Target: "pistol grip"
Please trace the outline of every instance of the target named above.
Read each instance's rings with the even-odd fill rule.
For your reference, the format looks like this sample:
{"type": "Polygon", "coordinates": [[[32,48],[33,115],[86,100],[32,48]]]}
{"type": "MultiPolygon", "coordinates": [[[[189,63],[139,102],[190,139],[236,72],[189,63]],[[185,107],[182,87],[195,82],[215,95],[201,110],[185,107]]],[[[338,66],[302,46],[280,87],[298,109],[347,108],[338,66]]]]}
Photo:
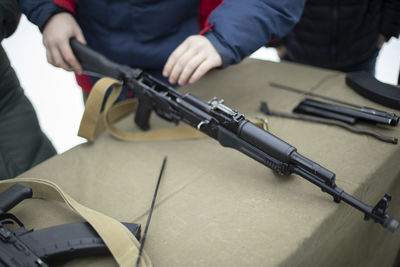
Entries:
{"type": "Polygon", "coordinates": [[[0,194],[0,214],[8,212],[11,209],[18,204],[23,200],[32,197],[32,189],[28,186],[18,183],[16,183],[0,194]]]}
{"type": "Polygon", "coordinates": [[[150,116],[152,111],[152,107],[151,102],[146,98],[139,98],[138,105],[136,111],[134,120],[137,125],[143,130],[149,130],[150,127],[149,122],[150,116]]]}

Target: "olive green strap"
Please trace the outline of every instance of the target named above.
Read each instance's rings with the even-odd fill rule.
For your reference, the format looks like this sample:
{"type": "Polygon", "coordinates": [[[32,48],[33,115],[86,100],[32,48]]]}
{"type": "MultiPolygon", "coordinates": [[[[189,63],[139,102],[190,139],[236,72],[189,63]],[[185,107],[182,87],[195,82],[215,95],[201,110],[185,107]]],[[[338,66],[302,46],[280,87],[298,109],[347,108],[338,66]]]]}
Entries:
{"type": "MultiPolygon", "coordinates": [[[[92,226],[102,239],[109,249],[114,258],[120,266],[133,266],[137,258],[140,245],[132,233],[122,224],[116,220],[99,212],[84,206],[76,201],[53,182],[47,180],[32,178],[17,178],[8,180],[0,181],[0,191],[2,192],[11,186],[16,183],[22,183],[32,188],[33,194],[33,198],[39,198],[43,199],[61,201],[66,203],[70,209],[82,217],[92,226]]],[[[147,254],[143,252],[141,259],[140,266],[152,266],[151,262],[147,254]]]]}

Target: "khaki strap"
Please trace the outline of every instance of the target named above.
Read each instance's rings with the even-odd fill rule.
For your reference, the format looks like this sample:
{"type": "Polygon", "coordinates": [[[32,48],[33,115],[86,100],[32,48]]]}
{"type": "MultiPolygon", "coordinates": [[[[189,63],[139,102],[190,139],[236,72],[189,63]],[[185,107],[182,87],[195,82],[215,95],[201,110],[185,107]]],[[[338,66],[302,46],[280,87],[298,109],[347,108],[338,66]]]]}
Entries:
{"type": "Polygon", "coordinates": [[[99,80],[94,86],[87,100],[84,113],[81,122],[78,135],[90,141],[94,141],[98,135],[102,132],[104,128],[108,128],[113,136],[119,139],[127,141],[161,140],[191,139],[196,138],[204,138],[206,135],[187,125],[166,129],[134,133],[121,130],[114,126],[112,123],[130,112],[134,111],[136,104],[136,99],[128,99],[114,104],[121,92],[122,88],[122,84],[118,81],[114,79],[106,77],[99,80]],[[103,113],[101,109],[106,92],[112,86],[111,92],[106,101],[103,113]]]}
{"type": "MultiPolygon", "coordinates": [[[[32,188],[33,192],[33,198],[38,198],[65,202],[69,207],[73,211],[86,220],[96,231],[110,250],[114,258],[120,266],[133,266],[136,261],[140,244],[133,235],[123,224],[112,218],[101,213],[84,206],[76,201],[59,187],[54,183],[47,180],[32,178],[18,178],[8,180],[0,181],[0,190],[1,192],[5,190],[16,183],[22,183],[32,188]]],[[[152,266],[151,262],[147,254],[143,252],[141,259],[140,266],[152,266]]]]}
{"type": "MultiPolygon", "coordinates": [[[[113,136],[124,141],[153,141],[203,138],[208,136],[188,125],[183,125],[176,127],[165,129],[134,133],[121,130],[114,126],[113,123],[125,115],[135,110],[136,103],[136,99],[130,99],[115,103],[122,90],[122,85],[118,80],[106,77],[99,80],[93,87],[87,100],[84,113],[81,122],[78,135],[90,141],[94,141],[104,128],[108,128],[113,136]],[[104,106],[104,112],[101,111],[106,92],[111,86],[112,88],[104,106]]],[[[258,118],[255,120],[250,120],[254,123],[265,130],[267,130],[267,120],[263,118],[258,118]]]]}

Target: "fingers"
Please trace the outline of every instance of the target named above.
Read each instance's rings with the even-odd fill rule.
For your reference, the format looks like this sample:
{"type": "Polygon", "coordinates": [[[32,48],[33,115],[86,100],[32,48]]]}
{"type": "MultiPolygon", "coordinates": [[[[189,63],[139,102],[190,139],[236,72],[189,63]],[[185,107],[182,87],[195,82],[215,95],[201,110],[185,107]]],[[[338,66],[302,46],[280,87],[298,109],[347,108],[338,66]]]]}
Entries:
{"type": "MultiPolygon", "coordinates": [[[[202,61],[204,57],[204,55],[195,54],[197,53],[192,49],[188,49],[185,53],[176,60],[174,65],[169,76],[169,82],[172,84],[176,83],[179,79],[179,84],[184,81],[183,78],[183,74],[188,75],[190,75],[197,66],[193,60],[195,58],[197,58],[197,61],[202,61]]],[[[186,78],[185,82],[186,84],[187,76],[186,78]]]]}
{"type": "Polygon", "coordinates": [[[214,68],[219,67],[221,64],[217,62],[219,61],[209,59],[201,63],[191,76],[189,80],[190,85],[191,84],[196,82],[197,81],[209,71],[214,68]]]}
{"type": "Polygon", "coordinates": [[[49,46],[47,49],[47,58],[49,63],[56,67],[60,67],[68,71],[72,71],[72,69],[64,59],[64,58],[57,46],[49,46]]]}
{"type": "Polygon", "coordinates": [[[184,42],[177,47],[169,57],[166,64],[165,65],[163,71],[163,76],[165,77],[169,77],[174,67],[179,59],[186,51],[189,47],[188,42],[186,39],[184,42]]]}
{"type": "Polygon", "coordinates": [[[82,73],[82,68],[80,64],[76,58],[72,50],[68,39],[68,42],[64,42],[60,44],[60,53],[62,56],[64,63],[70,67],[70,70],[74,70],[76,72],[80,74],[82,73]]]}
{"type": "Polygon", "coordinates": [[[73,52],[69,43],[69,38],[60,38],[62,39],[55,40],[51,42],[47,42],[45,45],[47,50],[47,56],[48,62],[56,67],[60,67],[68,71],[73,71],[81,74],[83,70],[80,64],[76,58],[73,52]]]}
{"type": "Polygon", "coordinates": [[[84,44],[87,44],[86,39],[85,39],[83,34],[80,28],[77,28],[76,30],[77,32],[75,34],[75,38],[80,42],[84,44]]]}
{"type": "Polygon", "coordinates": [[[46,46],[47,50],[46,55],[47,53],[47,59],[49,63],[56,67],[60,67],[67,71],[72,71],[76,72],[80,74],[82,73],[82,68],[78,61],[74,55],[69,43],[69,39],[61,40],[57,42],[48,44],[46,46]]]}
{"type": "Polygon", "coordinates": [[[199,35],[195,35],[188,38],[172,53],[168,59],[163,71],[163,75],[169,78],[169,82],[173,84],[177,82],[180,85],[196,82],[198,80],[210,70],[214,68],[222,65],[222,61],[221,57],[214,47],[206,37],[199,35]]]}
{"type": "Polygon", "coordinates": [[[192,75],[198,68],[206,59],[206,57],[205,56],[201,54],[197,54],[186,64],[184,69],[183,70],[180,74],[178,82],[179,85],[183,85],[187,83],[188,83],[191,78],[192,75]]]}
{"type": "Polygon", "coordinates": [[[376,45],[376,46],[378,49],[383,48],[381,47],[385,44],[386,40],[385,36],[383,34],[379,34],[378,39],[376,45]]]}
{"type": "Polygon", "coordinates": [[[68,71],[74,71],[80,74],[82,73],[82,68],[75,56],[70,46],[69,41],[70,38],[75,37],[79,42],[86,43],[85,39],[80,28],[74,18],[68,13],[59,13],[50,18],[43,32],[43,43],[47,49],[46,54],[48,62],[56,67],[60,67],[68,71]]]}

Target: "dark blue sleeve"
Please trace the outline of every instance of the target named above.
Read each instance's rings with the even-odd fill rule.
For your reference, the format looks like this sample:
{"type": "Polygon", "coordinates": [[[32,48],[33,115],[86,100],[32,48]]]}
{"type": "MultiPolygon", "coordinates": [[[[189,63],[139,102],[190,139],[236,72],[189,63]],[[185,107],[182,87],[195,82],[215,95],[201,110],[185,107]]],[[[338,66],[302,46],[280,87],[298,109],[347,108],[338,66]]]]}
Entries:
{"type": "Polygon", "coordinates": [[[22,13],[26,15],[29,20],[30,21],[35,24],[39,27],[40,31],[42,31],[46,23],[51,16],[57,13],[64,12],[68,12],[68,11],[59,7],[51,0],[19,0],[19,5],[22,13]]]}
{"type": "Polygon", "coordinates": [[[213,29],[206,33],[205,35],[211,42],[220,54],[223,62],[223,67],[240,62],[244,58],[262,46],[268,44],[271,38],[279,39],[285,36],[299,20],[303,11],[305,0],[249,0],[243,1],[225,0],[211,15],[209,19],[209,25],[214,23],[213,29]]]}

